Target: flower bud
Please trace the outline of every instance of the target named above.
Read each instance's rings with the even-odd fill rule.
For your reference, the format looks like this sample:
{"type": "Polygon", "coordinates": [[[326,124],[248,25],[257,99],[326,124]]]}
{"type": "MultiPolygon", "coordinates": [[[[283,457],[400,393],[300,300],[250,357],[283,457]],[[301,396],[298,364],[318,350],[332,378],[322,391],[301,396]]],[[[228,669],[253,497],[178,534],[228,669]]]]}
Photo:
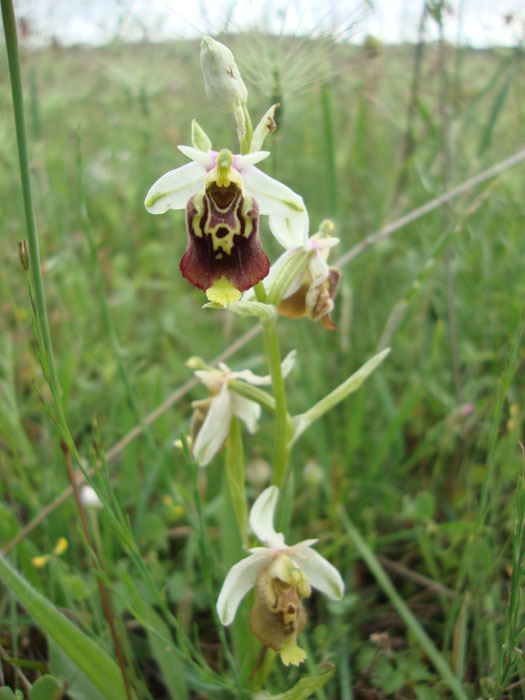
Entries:
{"type": "Polygon", "coordinates": [[[219,109],[226,111],[233,110],[236,105],[246,103],[248,95],[247,89],[243,81],[233,55],[229,48],[207,36],[202,39],[201,50],[201,64],[207,97],[219,109]]]}
{"type": "Polygon", "coordinates": [[[247,101],[248,93],[232,53],[225,45],[209,37],[204,37],[201,46],[201,64],[207,97],[217,109],[228,112],[233,112],[240,142],[246,138],[246,116],[243,108],[247,101]]]}

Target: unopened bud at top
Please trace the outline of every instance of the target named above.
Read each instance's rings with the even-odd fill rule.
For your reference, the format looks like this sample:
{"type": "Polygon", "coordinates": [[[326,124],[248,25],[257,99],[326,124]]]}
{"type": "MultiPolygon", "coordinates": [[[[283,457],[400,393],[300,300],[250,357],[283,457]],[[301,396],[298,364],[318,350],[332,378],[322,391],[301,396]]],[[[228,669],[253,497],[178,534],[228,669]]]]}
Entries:
{"type": "Polygon", "coordinates": [[[232,53],[228,47],[206,35],[202,40],[201,49],[201,64],[207,97],[212,101],[215,107],[224,111],[229,111],[234,109],[236,105],[247,102],[248,93],[232,53]]]}

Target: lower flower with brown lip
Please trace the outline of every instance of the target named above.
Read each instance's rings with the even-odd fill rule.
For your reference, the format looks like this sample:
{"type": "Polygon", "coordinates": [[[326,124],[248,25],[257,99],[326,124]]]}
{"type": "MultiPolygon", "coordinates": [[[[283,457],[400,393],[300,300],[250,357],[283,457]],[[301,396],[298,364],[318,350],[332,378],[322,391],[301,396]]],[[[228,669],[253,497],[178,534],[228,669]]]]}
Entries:
{"type": "Polygon", "coordinates": [[[334,600],[340,600],[344,593],[344,583],[338,571],[323,557],[311,547],[318,540],[308,539],[291,546],[287,545],[283,534],[275,531],[273,521],[280,490],[275,486],[270,486],[261,493],[251,508],[249,518],[250,527],[259,539],[268,546],[249,548],[250,556],[236,563],[227,574],[217,601],[217,612],[223,625],[231,624],[241,601],[251,588],[255,587],[255,601],[250,616],[250,625],[253,632],[265,646],[273,649],[279,653],[283,663],[297,665],[306,659],[306,654],[297,644],[297,637],[305,626],[306,614],[302,606],[302,599],[310,595],[312,586],[334,600]]]}
{"type": "Polygon", "coordinates": [[[268,647],[279,653],[285,666],[291,663],[296,665],[306,658],[305,652],[297,646],[297,638],[306,625],[307,615],[302,603],[302,597],[309,597],[311,590],[303,572],[296,568],[287,556],[283,555],[272,564],[260,570],[255,581],[255,600],[249,619],[251,629],[264,646],[268,647]]]}

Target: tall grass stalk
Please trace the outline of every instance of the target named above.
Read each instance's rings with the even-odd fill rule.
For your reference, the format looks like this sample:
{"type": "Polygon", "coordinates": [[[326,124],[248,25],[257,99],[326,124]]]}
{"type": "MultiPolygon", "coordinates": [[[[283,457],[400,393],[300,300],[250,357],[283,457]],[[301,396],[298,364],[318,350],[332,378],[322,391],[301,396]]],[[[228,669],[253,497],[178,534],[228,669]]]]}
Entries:
{"type": "Polygon", "coordinates": [[[326,168],[327,200],[331,214],[337,220],[337,207],[338,203],[337,188],[337,176],[335,156],[336,152],[336,146],[333,121],[333,114],[331,94],[331,87],[329,83],[324,83],[321,87],[321,99],[323,126],[323,132],[325,148],[326,168]]]}
{"type": "Polygon", "coordinates": [[[522,658],[521,642],[525,637],[525,625],[523,615],[523,585],[525,581],[525,448],[521,445],[523,453],[524,466],[518,480],[515,501],[515,525],[512,542],[512,571],[510,585],[510,591],[506,609],[506,616],[504,634],[504,641],[499,658],[497,683],[495,695],[495,700],[499,700],[507,690],[513,675],[517,670],[522,658]]]}
{"type": "Polygon", "coordinates": [[[24,210],[29,251],[29,263],[35,299],[38,339],[41,348],[42,368],[52,394],[55,417],[64,439],[73,451],[74,445],[65,417],[58,376],[55,363],[41,267],[38,235],[35,216],[29,165],[26,127],[15,15],[12,0],[2,0],[1,5],[9,68],[18,151],[24,210]]]}
{"type": "Polygon", "coordinates": [[[412,157],[416,145],[414,129],[417,106],[420,96],[421,78],[425,46],[425,28],[427,16],[427,1],[423,0],[421,4],[421,11],[418,29],[418,40],[414,50],[410,96],[407,108],[406,123],[399,159],[400,169],[398,176],[394,184],[390,208],[395,208],[399,197],[406,184],[412,157]]]}

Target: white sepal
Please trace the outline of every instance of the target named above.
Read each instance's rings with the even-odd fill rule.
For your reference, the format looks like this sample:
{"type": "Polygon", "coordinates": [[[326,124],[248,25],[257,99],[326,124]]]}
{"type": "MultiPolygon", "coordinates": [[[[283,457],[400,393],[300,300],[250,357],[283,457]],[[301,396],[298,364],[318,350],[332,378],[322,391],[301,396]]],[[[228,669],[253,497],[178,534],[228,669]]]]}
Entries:
{"type": "Polygon", "coordinates": [[[201,466],[206,466],[221,448],[228,434],[232,412],[231,397],[226,383],[224,383],[218,395],[214,397],[212,401],[205,419],[199,431],[193,447],[193,454],[197,462],[201,466]]]}
{"type": "Polygon", "coordinates": [[[218,597],[216,608],[222,624],[229,625],[233,620],[238,607],[243,598],[246,594],[254,585],[257,574],[262,567],[268,563],[268,557],[263,553],[255,553],[237,563],[229,570],[218,597]]]}
{"type": "Polygon", "coordinates": [[[204,167],[208,171],[212,169],[215,165],[217,152],[211,150],[203,151],[193,147],[184,145],[179,145],[177,149],[188,158],[204,167]]]}
{"type": "Polygon", "coordinates": [[[242,174],[245,188],[256,200],[259,206],[259,211],[261,215],[274,215],[287,218],[296,216],[306,211],[302,198],[288,187],[280,182],[272,178],[253,166],[249,166],[242,174]]]}
{"type": "MultiPolygon", "coordinates": [[[[241,379],[246,382],[256,386],[271,385],[272,380],[270,375],[260,376],[255,374],[250,370],[242,370],[233,373],[234,379],[241,379]]],[[[296,350],[292,350],[287,355],[281,364],[281,369],[283,377],[287,377],[294,365],[296,356],[296,350]]]]}
{"type": "Polygon", "coordinates": [[[300,546],[310,541],[306,541],[294,547],[295,550],[291,556],[292,560],[304,573],[310,585],[323,593],[332,599],[337,600],[341,599],[344,593],[344,583],[341,576],[335,567],[316,551],[307,546],[300,546]]]}
{"type": "Polygon", "coordinates": [[[329,267],[318,250],[317,252],[313,253],[309,262],[309,269],[312,279],[312,286],[316,287],[323,283],[327,279],[329,272],[329,267]]]}
{"type": "Polygon", "coordinates": [[[292,218],[284,219],[278,216],[269,216],[269,226],[272,233],[277,240],[285,249],[289,250],[299,247],[304,247],[308,240],[309,221],[307,213],[305,209],[304,213],[292,218]]]}
{"type": "Polygon", "coordinates": [[[261,407],[258,403],[231,391],[230,396],[232,411],[239,419],[243,421],[246,427],[251,434],[255,433],[257,429],[259,420],[261,413],[261,407]]]}
{"type": "Polygon", "coordinates": [[[150,188],[145,199],[145,207],[152,214],[163,214],[169,209],[185,209],[187,202],[191,197],[202,189],[206,171],[204,167],[195,161],[174,170],[169,171],[159,178],[150,188]]]}
{"type": "Polygon", "coordinates": [[[254,165],[259,162],[265,159],[270,155],[270,151],[258,151],[247,154],[234,156],[234,167],[241,173],[249,167],[254,165]]]}
{"type": "Polygon", "coordinates": [[[252,506],[249,517],[249,523],[251,528],[259,540],[269,545],[269,547],[278,549],[285,546],[284,535],[275,531],[273,523],[276,506],[279,495],[279,489],[275,486],[270,486],[261,493],[252,506]]]}

